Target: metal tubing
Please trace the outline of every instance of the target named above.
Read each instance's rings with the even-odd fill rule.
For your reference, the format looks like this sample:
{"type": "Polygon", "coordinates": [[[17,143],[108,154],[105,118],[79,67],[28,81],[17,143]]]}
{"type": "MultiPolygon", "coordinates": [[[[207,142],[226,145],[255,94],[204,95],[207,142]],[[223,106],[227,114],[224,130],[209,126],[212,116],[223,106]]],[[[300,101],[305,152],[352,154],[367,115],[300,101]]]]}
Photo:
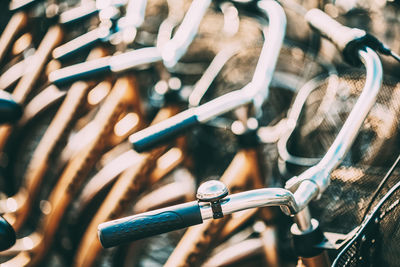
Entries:
{"type": "Polygon", "coordinates": [[[296,224],[298,227],[298,229],[304,233],[306,233],[311,230],[313,229],[312,222],[312,218],[309,210],[308,207],[306,207],[294,216],[294,220],[296,224]]]}
{"type": "Polygon", "coordinates": [[[282,45],[286,27],[286,17],[282,7],[274,1],[264,0],[259,2],[259,6],[265,13],[269,19],[269,23],[268,30],[263,32],[267,40],[265,41],[251,82],[241,89],[224,95],[196,108],[195,114],[196,113],[199,122],[205,122],[219,115],[227,112],[240,106],[252,103],[257,111],[260,109],[262,104],[268,96],[269,92],[269,87],[275,68],[280,49],[282,45]]]}
{"type": "Polygon", "coordinates": [[[206,11],[211,4],[211,0],[194,0],[191,5],[184,18],[181,24],[173,38],[165,44],[165,45],[162,49],[162,56],[164,64],[167,68],[171,68],[176,65],[179,59],[185,54],[187,49],[192,42],[196,35],[201,21],[206,11]]]}
{"type": "Polygon", "coordinates": [[[359,98],[340,131],[333,143],[325,155],[318,164],[310,168],[297,177],[292,178],[287,182],[286,187],[292,191],[296,191],[295,195],[297,204],[301,210],[305,208],[311,200],[321,195],[326,189],[330,182],[330,173],[341,163],[354,141],[364,120],[375,102],[378,93],[382,83],[382,66],[378,56],[371,48],[365,47],[359,51],[359,55],[365,66],[366,70],[366,79],[364,87],[359,98]],[[307,182],[307,184],[302,184],[307,182]]]}
{"type": "Polygon", "coordinates": [[[263,48],[259,59],[251,82],[252,86],[250,90],[250,95],[253,95],[253,104],[256,111],[261,113],[261,107],[263,103],[268,96],[269,92],[269,87],[275,68],[286,30],[286,17],[282,7],[274,1],[260,1],[258,4],[259,8],[267,14],[269,20],[268,31],[265,35],[268,40],[264,42],[263,48]]]}
{"type": "MultiPolygon", "coordinates": [[[[293,214],[298,212],[299,210],[293,194],[289,191],[285,189],[279,188],[265,188],[261,189],[257,189],[230,195],[222,200],[221,199],[221,204],[222,214],[227,215],[239,211],[251,208],[261,207],[268,206],[281,206],[285,213],[289,214],[293,214]]],[[[200,202],[199,203],[201,215],[203,220],[212,219],[213,217],[213,212],[210,203],[200,202]]]]}

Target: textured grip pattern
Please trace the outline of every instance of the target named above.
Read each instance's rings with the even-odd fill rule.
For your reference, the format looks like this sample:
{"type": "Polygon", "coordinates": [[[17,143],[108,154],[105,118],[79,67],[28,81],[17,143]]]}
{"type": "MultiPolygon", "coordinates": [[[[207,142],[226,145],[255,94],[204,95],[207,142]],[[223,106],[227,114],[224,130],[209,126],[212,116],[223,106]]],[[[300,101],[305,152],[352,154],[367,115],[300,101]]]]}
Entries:
{"type": "Polygon", "coordinates": [[[149,216],[133,218],[128,221],[122,223],[118,223],[111,227],[109,231],[103,230],[100,238],[102,243],[104,247],[108,247],[113,246],[133,240],[141,239],[150,236],[178,229],[183,225],[184,225],[183,220],[179,215],[172,212],[165,212],[160,214],[149,216]]]}
{"type": "Polygon", "coordinates": [[[106,248],[118,245],[124,243],[175,230],[202,223],[202,220],[198,203],[196,201],[188,203],[174,206],[169,208],[151,212],[128,217],[100,224],[98,228],[98,233],[101,244],[106,248]]]}
{"type": "Polygon", "coordinates": [[[188,110],[147,128],[132,135],[129,140],[132,144],[134,149],[138,152],[146,151],[155,147],[175,137],[190,127],[195,126],[198,122],[197,117],[192,110],[188,110]]]}

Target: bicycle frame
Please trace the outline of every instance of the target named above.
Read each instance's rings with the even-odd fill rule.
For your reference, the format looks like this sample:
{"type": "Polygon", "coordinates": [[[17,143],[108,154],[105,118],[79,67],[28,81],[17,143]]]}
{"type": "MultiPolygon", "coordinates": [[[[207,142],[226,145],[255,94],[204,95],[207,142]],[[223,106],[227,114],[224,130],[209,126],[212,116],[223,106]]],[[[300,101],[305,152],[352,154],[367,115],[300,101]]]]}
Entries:
{"type": "Polygon", "coordinates": [[[14,247],[5,253],[9,254],[21,252],[16,256],[4,264],[23,266],[27,265],[32,266],[37,265],[50,247],[55,233],[58,228],[64,213],[79,187],[88,174],[90,170],[107,146],[107,141],[113,133],[113,128],[121,115],[132,107],[135,98],[134,85],[128,78],[120,78],[115,85],[95,117],[93,126],[95,131],[91,132],[94,136],[89,143],[75,157],[71,159],[50,195],[48,200],[52,208],[50,212],[43,216],[39,229],[34,233],[23,239],[19,239],[14,247]],[[27,244],[26,240],[30,240],[27,244]]]}
{"type": "MultiPolygon", "coordinates": [[[[25,106],[28,95],[32,90],[51,52],[58,43],[61,42],[62,36],[62,32],[60,26],[54,26],[50,28],[41,42],[38,49],[33,56],[32,60],[36,64],[30,64],[18,83],[12,94],[16,102],[24,106],[25,106]]],[[[6,142],[10,135],[12,130],[12,126],[0,126],[0,150],[3,150],[6,142]]]]}
{"type": "MultiPolygon", "coordinates": [[[[24,184],[15,195],[8,198],[0,200],[0,213],[5,213],[4,215],[15,229],[18,232],[23,225],[29,214],[34,200],[38,192],[44,176],[48,169],[48,161],[53,153],[64,139],[80,116],[82,111],[87,108],[87,103],[86,98],[89,92],[92,88],[88,83],[78,82],[73,84],[66,95],[65,99],[56,114],[34,152],[31,160],[25,173],[23,178],[24,184]]],[[[58,88],[50,87],[43,91],[44,98],[41,93],[30,102],[38,102],[42,106],[39,110],[47,109],[52,106],[52,102],[48,103],[47,99],[52,99],[52,94],[49,95],[53,89],[59,90],[58,88]]],[[[95,53],[99,56],[105,52],[101,50],[93,50],[92,56],[95,53]]],[[[28,107],[25,113],[30,113],[28,107]]],[[[57,100],[59,94],[55,94],[57,100]]],[[[18,125],[20,128],[24,126],[18,125]]],[[[32,114],[37,114],[37,111],[32,114]]]]}
{"type": "MultiPolygon", "coordinates": [[[[151,181],[147,181],[153,169],[156,165],[157,159],[166,151],[166,147],[162,147],[149,153],[142,155],[138,155],[137,161],[133,165],[128,167],[120,176],[115,183],[100,207],[99,208],[95,216],[91,221],[83,237],[79,246],[74,265],[77,266],[92,266],[94,261],[101,251],[101,245],[97,242],[97,238],[93,229],[96,229],[99,222],[118,217],[124,211],[131,200],[143,189],[143,184],[150,183],[152,184],[157,181],[160,177],[152,177],[157,178],[151,181]]],[[[169,107],[167,108],[161,109],[154,121],[161,121],[171,116],[177,112],[177,107],[169,107]]]]}
{"type": "MultiPolygon", "coordinates": [[[[254,224],[245,228],[211,251],[210,255],[201,266],[208,267],[214,266],[215,267],[231,265],[240,263],[244,260],[262,256],[265,260],[266,266],[281,266],[277,249],[278,238],[277,236],[276,225],[271,225],[260,220],[256,220],[254,224]],[[253,237],[254,234],[258,235],[257,237],[253,237]]],[[[256,264],[252,262],[253,265],[256,264]]]]}
{"type": "MultiPolygon", "coordinates": [[[[78,214],[83,214],[84,210],[88,207],[95,197],[108,188],[113,185],[120,175],[129,168],[133,166],[141,161],[141,156],[133,151],[129,150],[114,158],[100,169],[84,187],[77,201],[78,205],[78,209],[74,212],[78,214]]],[[[151,184],[156,183],[182,163],[183,159],[183,154],[180,148],[173,147],[159,157],[154,168],[149,175],[148,179],[151,184]]],[[[127,143],[123,143],[125,146],[127,143]]]]}
{"type": "Polygon", "coordinates": [[[0,37],[0,62],[2,61],[11,43],[15,38],[18,33],[24,28],[27,22],[27,16],[25,12],[16,12],[12,17],[0,37]]]}

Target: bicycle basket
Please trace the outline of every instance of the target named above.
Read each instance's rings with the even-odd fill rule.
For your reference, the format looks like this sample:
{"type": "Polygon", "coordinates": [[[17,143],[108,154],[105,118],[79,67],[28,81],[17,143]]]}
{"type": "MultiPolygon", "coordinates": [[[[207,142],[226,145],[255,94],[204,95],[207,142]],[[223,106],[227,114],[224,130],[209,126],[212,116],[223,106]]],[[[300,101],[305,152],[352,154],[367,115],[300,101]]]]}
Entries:
{"type": "MultiPolygon", "coordinates": [[[[397,222],[400,210],[399,205],[400,189],[400,183],[396,183],[382,198],[376,205],[374,209],[364,221],[357,233],[345,247],[334,261],[333,266],[397,266],[399,261],[399,244],[400,239],[399,230],[399,224],[397,222]]],[[[395,179],[398,180],[398,173],[395,179]]]]}

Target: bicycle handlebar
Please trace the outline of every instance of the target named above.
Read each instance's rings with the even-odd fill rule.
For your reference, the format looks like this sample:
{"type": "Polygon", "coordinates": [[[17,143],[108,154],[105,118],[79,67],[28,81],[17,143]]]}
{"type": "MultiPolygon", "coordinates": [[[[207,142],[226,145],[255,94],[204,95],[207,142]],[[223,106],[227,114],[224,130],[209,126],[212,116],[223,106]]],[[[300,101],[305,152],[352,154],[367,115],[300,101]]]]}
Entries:
{"type": "Polygon", "coordinates": [[[9,10],[14,12],[27,9],[28,8],[38,0],[33,0],[17,1],[13,0],[15,1],[11,1],[9,5],[9,10]]]}
{"type": "MultiPolygon", "coordinates": [[[[98,226],[98,235],[102,246],[106,248],[122,244],[123,243],[136,240],[202,223],[205,220],[214,218],[214,212],[210,202],[201,202],[193,201],[187,203],[173,206],[111,221],[103,223],[98,226]]],[[[299,211],[293,194],[288,190],[280,188],[264,188],[233,194],[228,196],[219,201],[221,210],[221,214],[226,215],[239,211],[252,208],[267,206],[280,206],[285,213],[293,214],[299,211]]]]}
{"type": "MultiPolygon", "coordinates": [[[[357,101],[338,134],[327,152],[318,164],[308,169],[298,176],[287,181],[286,187],[293,191],[297,190],[298,185],[305,181],[313,181],[314,185],[318,188],[318,197],[324,192],[330,183],[330,174],[343,160],[353,143],[364,121],[375,102],[378,93],[382,83],[383,72],[381,63],[377,54],[370,47],[364,47],[358,51],[359,57],[365,65],[366,71],[366,78],[364,87],[357,101]]],[[[312,192],[311,188],[307,188],[303,193],[296,191],[303,201],[298,205],[304,207],[314,198],[311,194],[312,192]]]]}
{"type": "Polygon", "coordinates": [[[306,13],[305,18],[311,27],[317,30],[323,36],[328,39],[334,44],[336,45],[338,49],[342,52],[344,51],[349,42],[362,37],[365,36],[366,32],[362,30],[355,28],[351,28],[343,25],[338,22],[332,18],[327,14],[319,9],[311,9],[306,13]]]}
{"type": "Polygon", "coordinates": [[[273,1],[261,1],[258,6],[265,12],[269,19],[269,26],[267,31],[264,31],[266,38],[251,82],[241,89],[228,93],[195,108],[191,108],[160,123],[133,134],[130,139],[134,148],[140,153],[151,148],[156,144],[160,144],[181,133],[188,128],[197,124],[206,122],[218,116],[241,106],[252,103],[258,112],[269,93],[269,87],[283,40],[286,27],[286,17],[282,8],[279,4],[273,1]]]}
{"type": "Polygon", "coordinates": [[[65,83],[71,82],[87,76],[94,75],[110,71],[110,67],[109,63],[110,59],[110,55],[106,57],[104,57],[88,61],[52,71],[48,76],[49,82],[58,85],[65,83]]]}
{"type": "Polygon", "coordinates": [[[161,59],[161,55],[156,47],[148,47],[127,52],[117,55],[104,57],[87,61],[59,69],[54,71],[49,74],[49,81],[57,85],[70,82],[93,75],[101,74],[111,72],[117,73],[136,68],[159,61],[161,59]]]}
{"type": "Polygon", "coordinates": [[[351,65],[356,66],[361,66],[362,62],[359,55],[359,51],[365,47],[369,47],[380,53],[390,56],[399,61],[400,61],[400,57],[396,54],[388,47],[385,45],[374,36],[361,29],[347,27],[341,24],[319,9],[312,9],[307,12],[305,17],[311,27],[319,31],[321,35],[329,39],[339,50],[342,54],[345,61],[351,65]]]}

